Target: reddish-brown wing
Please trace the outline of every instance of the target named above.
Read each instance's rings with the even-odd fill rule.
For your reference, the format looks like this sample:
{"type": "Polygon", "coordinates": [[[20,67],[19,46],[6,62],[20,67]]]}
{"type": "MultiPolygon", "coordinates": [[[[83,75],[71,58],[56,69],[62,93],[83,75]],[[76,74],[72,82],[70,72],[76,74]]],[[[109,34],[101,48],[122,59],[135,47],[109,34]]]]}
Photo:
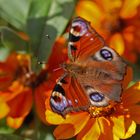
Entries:
{"type": "Polygon", "coordinates": [[[78,17],[74,19],[71,24],[69,34],[68,47],[68,51],[69,59],[72,61],[76,61],[74,60],[79,59],[81,60],[86,58],[89,57],[90,54],[93,54],[104,46],[105,46],[105,43],[102,37],[91,27],[89,22],[84,19],[80,17],[78,17]]]}
{"type": "Polygon", "coordinates": [[[89,100],[86,94],[83,94],[84,92],[79,83],[78,83],[76,78],[72,77],[71,78],[68,74],[64,74],[60,79],[58,79],[57,83],[54,88],[52,92],[52,94],[50,100],[50,104],[53,111],[59,113],[57,114],[61,114],[63,116],[68,113],[71,112],[79,111],[83,110],[87,110],[89,106],[90,105],[89,100]]]}

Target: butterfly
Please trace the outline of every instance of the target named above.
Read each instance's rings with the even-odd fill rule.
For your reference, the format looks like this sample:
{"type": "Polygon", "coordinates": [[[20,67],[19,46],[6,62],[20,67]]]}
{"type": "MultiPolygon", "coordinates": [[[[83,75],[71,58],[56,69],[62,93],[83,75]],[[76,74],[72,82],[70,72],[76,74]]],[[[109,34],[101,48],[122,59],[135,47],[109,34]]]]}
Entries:
{"type": "Polygon", "coordinates": [[[53,111],[63,116],[69,113],[73,112],[84,111],[88,111],[90,106],[97,107],[104,107],[108,106],[112,102],[121,102],[122,84],[123,78],[126,73],[126,69],[127,65],[125,61],[119,55],[116,51],[109,47],[101,36],[97,33],[93,27],[91,27],[90,22],[80,17],[77,17],[72,20],[69,31],[68,46],[68,53],[69,61],[62,64],[62,68],[64,69],[64,73],[57,81],[52,91],[50,99],[50,105],[53,111]]]}

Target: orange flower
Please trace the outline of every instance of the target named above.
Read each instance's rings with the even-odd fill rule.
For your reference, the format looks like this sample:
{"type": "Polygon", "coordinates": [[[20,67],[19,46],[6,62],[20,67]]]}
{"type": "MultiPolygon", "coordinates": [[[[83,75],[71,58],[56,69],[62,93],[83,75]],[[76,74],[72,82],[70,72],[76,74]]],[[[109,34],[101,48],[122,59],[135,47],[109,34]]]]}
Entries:
{"type": "Polygon", "coordinates": [[[123,0],[125,1],[119,0],[112,1],[110,0],[99,0],[101,1],[93,0],[79,0],[76,9],[76,14],[86,19],[91,22],[92,26],[103,36],[104,36],[110,45],[112,47],[116,49],[120,55],[123,55],[126,59],[132,61],[130,62],[135,62],[137,58],[137,53],[140,53],[139,45],[140,33],[139,35],[140,29],[140,22],[138,12],[138,8],[140,5],[140,1],[138,0],[132,0],[134,1],[128,0],[123,0]]]}
{"type": "Polygon", "coordinates": [[[1,62],[0,65],[0,119],[6,117],[7,124],[11,127],[14,128],[19,128],[24,120],[24,119],[28,114],[31,108],[32,104],[32,91],[30,87],[31,86],[30,84],[32,80],[31,76],[33,76],[28,66],[30,65],[30,56],[25,54],[18,54],[14,53],[9,56],[5,62],[1,62]]]}

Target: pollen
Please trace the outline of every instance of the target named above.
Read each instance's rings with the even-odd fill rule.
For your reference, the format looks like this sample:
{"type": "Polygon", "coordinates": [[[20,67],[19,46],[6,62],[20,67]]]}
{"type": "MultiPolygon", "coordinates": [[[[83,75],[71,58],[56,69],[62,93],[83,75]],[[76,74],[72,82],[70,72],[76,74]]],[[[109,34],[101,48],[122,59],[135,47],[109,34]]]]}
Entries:
{"type": "Polygon", "coordinates": [[[94,106],[89,107],[89,112],[91,116],[92,117],[97,118],[95,117],[107,116],[111,115],[114,111],[114,109],[115,111],[114,106],[110,105],[106,107],[92,107],[94,106]]]}

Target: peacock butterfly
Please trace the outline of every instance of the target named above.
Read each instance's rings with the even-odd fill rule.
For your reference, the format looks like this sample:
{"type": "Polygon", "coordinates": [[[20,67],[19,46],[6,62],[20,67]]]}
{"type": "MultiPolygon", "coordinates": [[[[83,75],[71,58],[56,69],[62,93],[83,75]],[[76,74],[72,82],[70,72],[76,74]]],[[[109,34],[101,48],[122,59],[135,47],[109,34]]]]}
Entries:
{"type": "Polygon", "coordinates": [[[61,65],[64,70],[64,74],[58,79],[56,85],[55,85],[50,98],[50,105],[53,111],[63,116],[65,116],[67,113],[81,111],[89,111],[90,106],[99,108],[104,107],[108,106],[112,102],[120,102],[121,100],[122,87],[122,83],[126,70],[127,65],[124,60],[120,57],[118,53],[107,45],[102,37],[93,29],[88,21],[80,17],[76,17],[72,22],[70,26],[68,44],[68,51],[69,61],[61,65]]]}

